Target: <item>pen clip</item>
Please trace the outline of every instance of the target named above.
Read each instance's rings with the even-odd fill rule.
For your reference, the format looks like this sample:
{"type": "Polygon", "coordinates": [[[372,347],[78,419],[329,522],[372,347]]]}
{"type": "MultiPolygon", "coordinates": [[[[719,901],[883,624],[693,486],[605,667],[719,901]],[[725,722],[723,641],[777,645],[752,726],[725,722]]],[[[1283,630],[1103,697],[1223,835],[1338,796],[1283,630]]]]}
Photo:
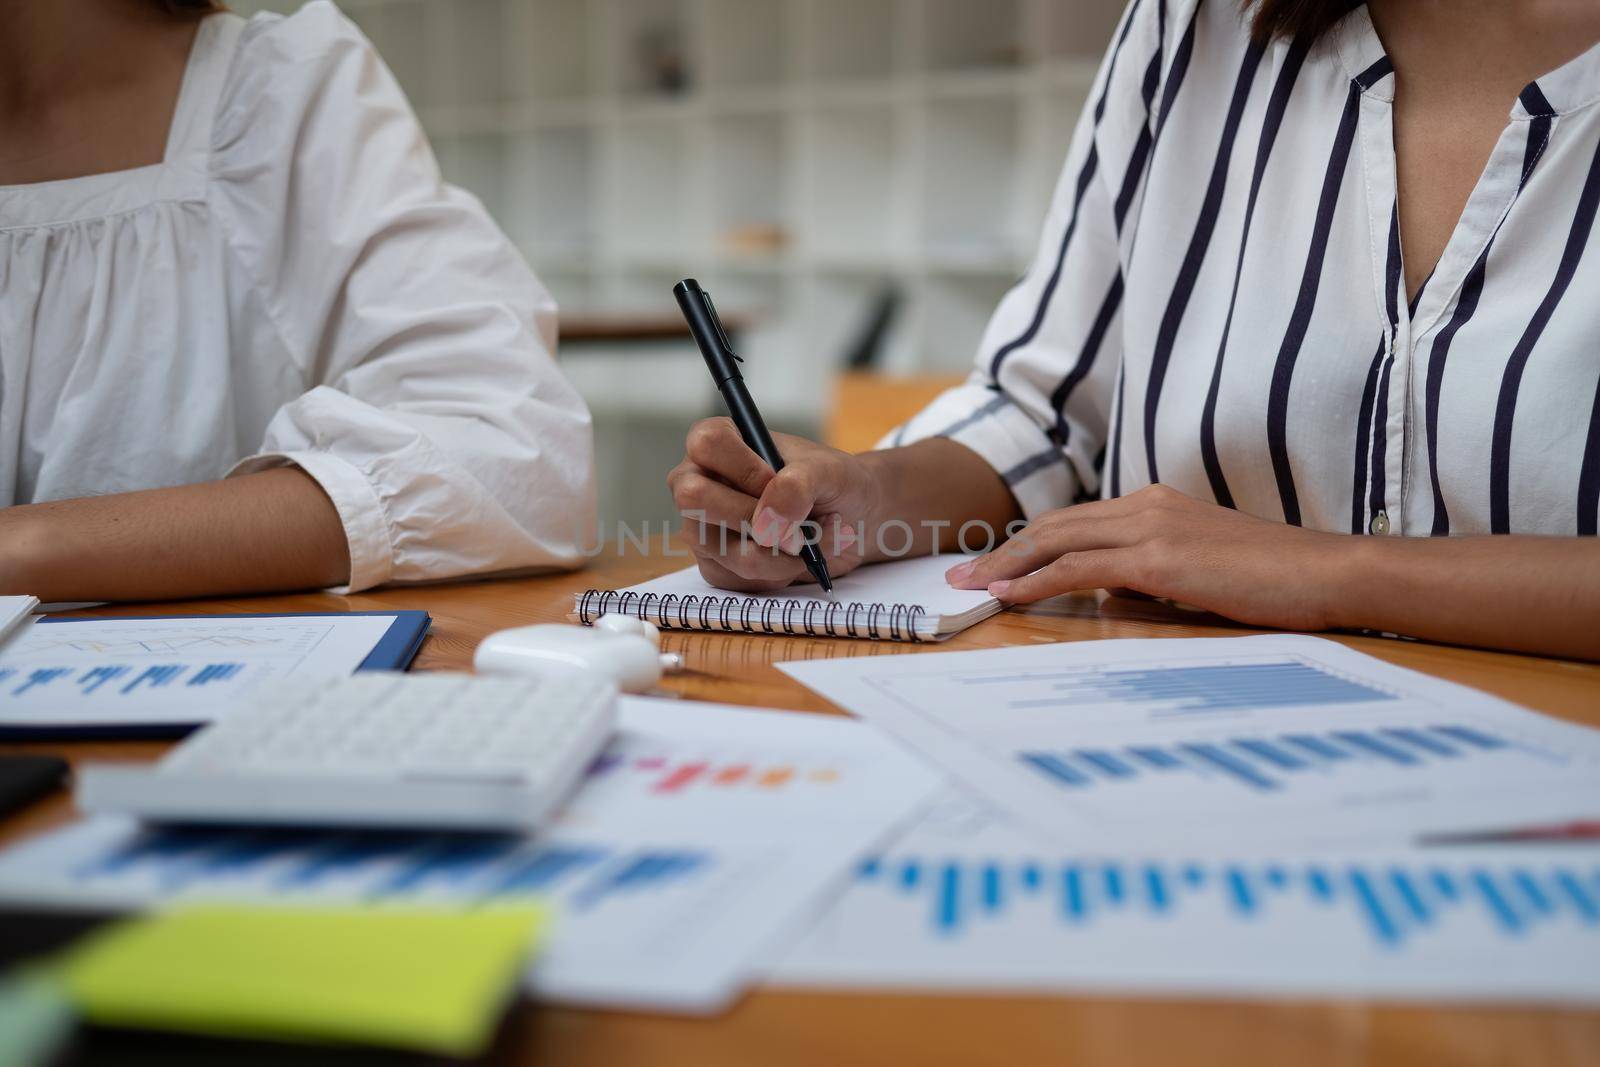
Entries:
{"type": "Polygon", "coordinates": [[[701,289],[701,295],[707,310],[709,318],[715,329],[720,340],[728,354],[735,360],[742,363],[743,359],[738,355],[726,333],[708,291],[701,289]]]}

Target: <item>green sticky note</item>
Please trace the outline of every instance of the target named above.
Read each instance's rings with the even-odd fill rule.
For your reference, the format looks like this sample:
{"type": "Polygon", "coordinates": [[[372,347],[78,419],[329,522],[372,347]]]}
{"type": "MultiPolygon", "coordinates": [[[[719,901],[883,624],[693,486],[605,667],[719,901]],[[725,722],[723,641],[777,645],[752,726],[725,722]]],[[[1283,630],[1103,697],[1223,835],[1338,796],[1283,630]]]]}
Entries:
{"type": "Polygon", "coordinates": [[[67,954],[62,973],[67,994],[87,1020],[104,1025],[260,1038],[362,1042],[465,1057],[483,1050],[548,919],[544,907],[525,905],[460,909],[375,905],[350,907],[193,905],[151,915],[98,932],[67,954]]]}

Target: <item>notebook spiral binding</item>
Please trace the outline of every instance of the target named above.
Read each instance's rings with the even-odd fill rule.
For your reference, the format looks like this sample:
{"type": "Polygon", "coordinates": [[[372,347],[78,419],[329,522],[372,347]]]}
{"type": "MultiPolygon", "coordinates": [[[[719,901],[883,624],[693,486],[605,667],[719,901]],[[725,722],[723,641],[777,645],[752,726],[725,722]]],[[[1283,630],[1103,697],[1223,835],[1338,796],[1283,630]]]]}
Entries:
{"type": "Polygon", "coordinates": [[[664,629],[709,630],[772,634],[844,637],[913,642],[933,639],[919,635],[915,626],[926,610],[920,605],[871,603],[805,603],[735,596],[701,596],[590,589],[579,595],[577,611],[580,621],[587,626],[606,613],[621,613],[649,621],[664,629]]]}

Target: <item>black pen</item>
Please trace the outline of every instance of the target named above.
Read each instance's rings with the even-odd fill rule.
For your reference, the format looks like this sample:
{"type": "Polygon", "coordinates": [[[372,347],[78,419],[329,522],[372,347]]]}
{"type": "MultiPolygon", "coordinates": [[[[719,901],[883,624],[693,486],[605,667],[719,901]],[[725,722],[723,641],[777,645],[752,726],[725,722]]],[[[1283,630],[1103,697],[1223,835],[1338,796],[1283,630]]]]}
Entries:
{"type": "MultiPolygon", "coordinates": [[[[724,330],[709,296],[694,279],[685,279],[674,285],[673,292],[709,370],[727,406],[733,421],[745,443],[776,472],[784,467],[784,463],[736,365],[743,360],[735,352],[724,330]]],[[[825,591],[832,593],[832,581],[823,557],[815,542],[807,538],[798,552],[809,572],[825,591]]]]}

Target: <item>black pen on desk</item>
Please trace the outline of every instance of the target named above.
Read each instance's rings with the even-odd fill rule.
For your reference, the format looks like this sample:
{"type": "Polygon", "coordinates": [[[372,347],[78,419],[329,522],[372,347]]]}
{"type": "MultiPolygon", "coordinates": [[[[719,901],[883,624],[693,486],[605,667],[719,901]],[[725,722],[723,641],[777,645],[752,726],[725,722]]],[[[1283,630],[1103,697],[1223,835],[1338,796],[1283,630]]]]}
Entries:
{"type": "MultiPolygon", "coordinates": [[[[673,291],[682,312],[735,425],[746,444],[775,471],[781,470],[784,463],[736,365],[743,360],[734,351],[709,296],[693,278],[687,278],[676,284],[673,291]]],[[[822,554],[814,541],[806,540],[799,550],[800,557],[813,577],[826,592],[832,593],[832,581],[822,554]]]]}

